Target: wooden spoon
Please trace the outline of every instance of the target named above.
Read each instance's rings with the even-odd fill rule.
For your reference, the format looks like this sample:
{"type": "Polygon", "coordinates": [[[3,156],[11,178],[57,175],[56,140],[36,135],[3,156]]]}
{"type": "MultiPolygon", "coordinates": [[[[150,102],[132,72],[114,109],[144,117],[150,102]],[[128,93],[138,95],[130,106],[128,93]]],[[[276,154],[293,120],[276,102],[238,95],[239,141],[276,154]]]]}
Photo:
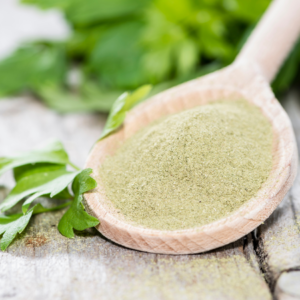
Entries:
{"type": "Polygon", "coordinates": [[[249,233],[267,219],[282,200],[294,181],[297,170],[298,161],[297,148],[293,131],[289,118],[275,97],[269,85],[286,56],[300,33],[300,0],[274,0],[270,7],[254,31],[234,63],[228,67],[212,74],[188,82],[163,92],[155,96],[134,108],[127,116],[123,126],[120,130],[96,144],[87,160],[86,167],[93,168],[93,177],[98,181],[98,187],[91,192],[85,194],[86,209],[101,221],[97,228],[102,234],[112,241],[130,248],[149,252],[171,254],[185,254],[202,252],[223,246],[236,240],[249,233]],[[198,228],[172,231],[163,231],[143,228],[130,224],[118,217],[117,213],[107,206],[107,202],[98,172],[100,166],[107,155],[113,155],[116,150],[124,141],[156,119],[188,109],[216,101],[221,99],[230,101],[238,99],[244,99],[259,107],[272,124],[274,136],[273,147],[273,167],[269,177],[258,193],[256,197],[251,199],[239,209],[227,217],[198,228]]]}

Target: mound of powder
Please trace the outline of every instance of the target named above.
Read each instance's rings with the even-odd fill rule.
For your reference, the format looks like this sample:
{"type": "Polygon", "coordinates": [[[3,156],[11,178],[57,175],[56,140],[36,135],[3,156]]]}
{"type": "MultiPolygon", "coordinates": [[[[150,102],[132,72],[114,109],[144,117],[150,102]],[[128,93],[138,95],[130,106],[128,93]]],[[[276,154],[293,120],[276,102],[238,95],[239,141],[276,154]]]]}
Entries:
{"type": "Polygon", "coordinates": [[[136,225],[148,228],[164,230],[177,230],[198,227],[227,216],[238,208],[255,195],[269,176],[272,166],[272,128],[270,123],[262,114],[258,108],[244,101],[234,101],[232,102],[220,102],[194,108],[159,120],[142,129],[125,142],[113,156],[106,158],[100,169],[100,175],[107,199],[124,219],[136,225]]]}

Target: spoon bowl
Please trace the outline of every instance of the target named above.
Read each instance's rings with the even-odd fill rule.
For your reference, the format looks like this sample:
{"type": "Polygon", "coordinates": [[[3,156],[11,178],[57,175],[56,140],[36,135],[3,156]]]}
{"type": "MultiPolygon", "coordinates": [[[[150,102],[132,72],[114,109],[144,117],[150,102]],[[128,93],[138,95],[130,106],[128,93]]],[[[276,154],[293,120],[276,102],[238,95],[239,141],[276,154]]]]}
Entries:
{"type": "Polygon", "coordinates": [[[300,0],[278,0],[273,3],[242,51],[236,60],[231,66],[206,76],[188,82],[168,90],[157,95],[137,106],[129,112],[120,130],[96,144],[87,160],[86,167],[93,168],[93,176],[98,184],[96,189],[84,195],[86,210],[100,220],[97,229],[109,239],[117,243],[133,249],[155,253],[174,254],[186,254],[203,252],[223,246],[240,238],[250,232],[266,220],[282,200],[294,181],[297,172],[298,160],[297,148],[291,123],[287,115],[275,97],[269,85],[277,70],[299,33],[300,23],[298,16],[300,9],[300,0]],[[129,138],[139,130],[157,119],[189,109],[217,101],[231,101],[243,99],[257,106],[270,122],[273,130],[273,165],[270,175],[255,197],[251,199],[228,217],[200,227],[182,230],[168,231],[149,229],[129,223],[109,205],[98,171],[106,157],[114,154],[117,149],[129,138]],[[293,24],[295,28],[286,35],[288,28],[280,28],[281,35],[271,28],[277,18],[297,21],[297,25],[293,24]],[[284,40],[285,46],[273,52],[272,45],[277,45],[274,34],[284,40]],[[263,48],[261,52],[257,50],[261,43],[269,39],[273,42],[263,48]],[[270,52],[274,64],[270,64],[270,52]]]}

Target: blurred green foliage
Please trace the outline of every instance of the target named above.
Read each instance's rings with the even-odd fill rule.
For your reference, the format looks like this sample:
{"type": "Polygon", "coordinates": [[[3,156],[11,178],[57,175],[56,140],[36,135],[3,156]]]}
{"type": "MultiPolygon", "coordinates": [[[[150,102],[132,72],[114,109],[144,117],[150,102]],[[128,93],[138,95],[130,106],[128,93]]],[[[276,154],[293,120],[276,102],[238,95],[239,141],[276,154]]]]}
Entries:
{"type": "MultiPolygon", "coordinates": [[[[61,112],[74,111],[108,111],[117,95],[125,89],[134,89],[141,85],[150,83],[155,86],[152,93],[168,88],[179,83],[225,66],[232,62],[253,28],[271,1],[267,0],[87,0],[22,0],[23,3],[36,5],[43,9],[56,8],[62,10],[73,31],[71,37],[63,43],[37,42],[18,50],[10,57],[0,63],[0,94],[4,95],[29,90],[39,96],[50,106],[61,112]],[[69,69],[75,65],[81,76],[81,83],[75,87],[68,80],[69,69]]],[[[300,63],[300,44],[298,43],[274,82],[274,91],[281,92],[288,88],[295,77],[300,63]]]]}
{"type": "Polygon", "coordinates": [[[59,84],[64,80],[67,69],[67,59],[65,51],[61,45],[41,44],[31,44],[23,47],[14,52],[11,56],[1,62],[0,63],[0,95],[4,95],[17,92],[27,88],[34,90],[41,85],[48,82],[59,84]]]}

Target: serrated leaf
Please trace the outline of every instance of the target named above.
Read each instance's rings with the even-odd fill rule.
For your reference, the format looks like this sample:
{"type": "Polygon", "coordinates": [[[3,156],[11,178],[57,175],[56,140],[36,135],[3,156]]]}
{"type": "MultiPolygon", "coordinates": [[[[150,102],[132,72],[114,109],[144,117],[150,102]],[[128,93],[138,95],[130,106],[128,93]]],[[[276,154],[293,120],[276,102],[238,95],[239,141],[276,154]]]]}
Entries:
{"type": "Polygon", "coordinates": [[[36,173],[30,174],[20,179],[16,184],[9,194],[5,199],[0,205],[0,210],[3,212],[9,209],[22,200],[26,197],[28,197],[24,203],[22,208],[24,213],[26,212],[32,202],[37,198],[44,195],[48,195],[52,198],[64,190],[73,180],[79,171],[75,172],[71,172],[64,170],[59,170],[57,171],[45,171],[40,173],[36,173]]]}
{"type": "Polygon", "coordinates": [[[83,198],[82,194],[96,187],[97,183],[90,175],[92,171],[91,169],[85,169],[75,177],[72,188],[74,195],[74,199],[70,207],[59,222],[58,228],[61,234],[69,238],[74,238],[74,230],[84,230],[88,228],[93,227],[99,224],[99,220],[94,217],[89,215],[84,209],[82,202],[83,198]]]}
{"type": "Polygon", "coordinates": [[[58,210],[70,205],[70,201],[61,205],[55,206],[57,207],[47,208],[44,207],[40,204],[38,204],[33,207],[24,214],[5,215],[0,216],[0,235],[4,234],[1,240],[1,250],[3,251],[7,249],[18,233],[22,233],[28,224],[32,215],[47,212],[58,210]]]}
{"type": "Polygon", "coordinates": [[[29,164],[42,163],[50,163],[66,165],[67,164],[71,164],[69,160],[68,155],[63,147],[62,143],[56,140],[52,140],[54,141],[49,142],[43,146],[36,150],[21,153],[18,155],[11,157],[4,157],[0,158],[0,175],[9,170],[17,167],[29,164]]]}
{"type": "Polygon", "coordinates": [[[34,207],[33,207],[24,215],[17,215],[0,217],[0,235],[4,234],[1,240],[1,250],[4,251],[10,244],[16,236],[18,233],[21,234],[28,224],[31,217],[33,213],[34,207]]]}
{"type": "Polygon", "coordinates": [[[147,96],[150,91],[152,87],[149,85],[144,85],[136,90],[131,94],[127,92],[122,94],[115,102],[110,112],[106,123],[102,133],[99,140],[100,140],[106,137],[121,126],[126,116],[127,111],[131,109],[135,104],[147,96]]]}

